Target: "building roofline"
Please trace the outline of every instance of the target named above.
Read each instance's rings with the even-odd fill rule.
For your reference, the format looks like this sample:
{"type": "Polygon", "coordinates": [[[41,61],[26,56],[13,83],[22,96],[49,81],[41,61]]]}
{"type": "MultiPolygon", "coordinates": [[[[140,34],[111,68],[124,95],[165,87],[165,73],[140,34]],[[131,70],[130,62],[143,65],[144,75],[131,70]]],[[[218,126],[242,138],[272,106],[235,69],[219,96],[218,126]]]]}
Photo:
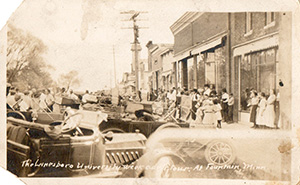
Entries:
{"type": "Polygon", "coordinates": [[[170,26],[170,30],[172,31],[173,35],[174,35],[179,32],[179,31],[183,29],[192,22],[196,20],[198,18],[204,13],[202,12],[188,12],[184,13],[177,21],[170,26]]]}

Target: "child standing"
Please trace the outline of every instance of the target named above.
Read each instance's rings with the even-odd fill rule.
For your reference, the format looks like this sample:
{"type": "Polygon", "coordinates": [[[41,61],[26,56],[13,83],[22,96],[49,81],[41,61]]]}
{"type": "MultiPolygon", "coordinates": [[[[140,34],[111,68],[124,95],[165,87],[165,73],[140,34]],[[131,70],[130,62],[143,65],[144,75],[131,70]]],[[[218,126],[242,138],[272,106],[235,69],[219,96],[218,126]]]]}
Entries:
{"type": "Polygon", "coordinates": [[[202,123],[206,125],[210,125],[214,124],[214,117],[213,106],[214,108],[212,100],[209,99],[207,95],[204,95],[204,100],[201,107],[200,106],[200,110],[202,110],[204,114],[203,118],[202,123]]]}
{"type": "Polygon", "coordinates": [[[214,113],[215,119],[217,123],[217,128],[221,128],[221,124],[222,118],[221,112],[222,108],[220,104],[218,99],[214,99],[213,102],[214,106],[213,111],[214,109],[214,113]]]}

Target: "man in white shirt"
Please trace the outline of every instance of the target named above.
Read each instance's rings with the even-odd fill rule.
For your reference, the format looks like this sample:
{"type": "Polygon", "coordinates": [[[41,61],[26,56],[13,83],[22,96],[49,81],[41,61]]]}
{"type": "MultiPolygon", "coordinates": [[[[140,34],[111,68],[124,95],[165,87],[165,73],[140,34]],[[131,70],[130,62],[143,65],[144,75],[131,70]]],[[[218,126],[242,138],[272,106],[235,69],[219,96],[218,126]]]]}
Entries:
{"type": "Polygon", "coordinates": [[[47,107],[46,100],[46,91],[48,90],[44,89],[43,89],[41,93],[40,98],[39,105],[41,109],[46,110],[48,106],[47,107]]]}
{"type": "Polygon", "coordinates": [[[169,98],[170,100],[175,102],[176,100],[176,91],[175,87],[174,87],[171,93],[169,98]]]}
{"type": "Polygon", "coordinates": [[[228,104],[229,96],[226,89],[224,89],[226,88],[222,89],[222,95],[221,99],[222,105],[222,116],[224,121],[227,122],[228,122],[228,104]]]}
{"type": "Polygon", "coordinates": [[[82,101],[83,103],[87,103],[88,100],[90,95],[89,96],[89,92],[87,89],[85,93],[82,97],[82,101]]]}
{"type": "Polygon", "coordinates": [[[55,100],[52,94],[51,93],[50,89],[46,89],[46,97],[45,101],[49,109],[48,111],[51,110],[49,111],[53,111],[53,107],[55,100]]]}
{"type": "Polygon", "coordinates": [[[20,104],[20,111],[24,111],[24,112],[28,110],[29,109],[31,105],[31,101],[32,101],[30,96],[29,95],[29,91],[25,91],[23,97],[22,95],[22,100],[20,104]]]}
{"type": "Polygon", "coordinates": [[[16,103],[15,96],[16,92],[14,91],[10,91],[8,96],[6,97],[6,101],[8,105],[9,106],[11,107],[9,108],[14,108],[14,106],[16,103]]]}
{"type": "Polygon", "coordinates": [[[73,90],[70,90],[69,98],[70,98],[76,101],[79,99],[77,95],[74,94],[73,90]]]}
{"type": "Polygon", "coordinates": [[[210,96],[211,89],[210,89],[208,84],[205,84],[204,87],[204,93],[202,94],[209,96],[210,96]]]}

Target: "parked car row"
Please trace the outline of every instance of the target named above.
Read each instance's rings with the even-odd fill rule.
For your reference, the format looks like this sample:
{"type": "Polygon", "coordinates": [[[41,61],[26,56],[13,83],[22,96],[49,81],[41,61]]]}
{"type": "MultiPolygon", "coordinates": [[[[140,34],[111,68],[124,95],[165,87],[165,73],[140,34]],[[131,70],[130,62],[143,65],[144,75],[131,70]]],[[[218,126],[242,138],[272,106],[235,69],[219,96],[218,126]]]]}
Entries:
{"type": "MultiPolygon", "coordinates": [[[[245,147],[240,142],[248,143],[248,133],[236,132],[222,130],[198,128],[189,128],[189,124],[184,122],[178,123],[154,119],[149,119],[154,115],[142,105],[131,109],[132,118],[112,117],[105,113],[100,111],[80,110],[67,108],[60,114],[41,112],[33,118],[30,112],[7,111],[7,169],[20,177],[46,177],[78,176],[101,177],[132,177],[165,178],[177,177],[188,178],[190,173],[195,176],[213,178],[216,174],[222,178],[241,178],[242,159],[244,154],[238,151],[238,147],[245,147]],[[223,170],[207,170],[203,173],[203,169],[226,168],[223,170]],[[148,119],[139,119],[145,115],[151,117],[148,119]],[[130,169],[134,170],[132,174],[128,175],[130,169]],[[128,165],[133,167],[128,169],[128,165]]],[[[267,169],[258,169],[260,175],[253,176],[253,172],[242,171],[243,177],[275,180],[277,178],[271,173],[266,173],[267,169]]],[[[275,165],[283,163],[277,158],[269,161],[270,169],[275,165]]],[[[281,135],[279,144],[283,142],[283,147],[290,140],[281,135]]],[[[275,144],[272,154],[277,156],[279,146],[275,144]]],[[[254,151],[261,141],[253,142],[254,148],[248,152],[254,151]]],[[[264,133],[261,131],[254,136],[264,137],[264,133]]],[[[287,164],[285,167],[281,166],[283,171],[290,168],[287,164]]],[[[280,178],[288,178],[288,174],[280,178]]],[[[257,153],[257,157],[264,158],[257,153]]]]}

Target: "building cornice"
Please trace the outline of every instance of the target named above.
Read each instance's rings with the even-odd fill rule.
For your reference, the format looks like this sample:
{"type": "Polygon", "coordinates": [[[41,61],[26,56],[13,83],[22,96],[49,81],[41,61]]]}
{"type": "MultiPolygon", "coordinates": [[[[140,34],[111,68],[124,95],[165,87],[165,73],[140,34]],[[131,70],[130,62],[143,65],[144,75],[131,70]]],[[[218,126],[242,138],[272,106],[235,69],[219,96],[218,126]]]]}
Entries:
{"type": "Polygon", "coordinates": [[[163,50],[162,51],[160,54],[161,55],[163,55],[169,52],[172,52],[173,50],[173,48],[167,48],[163,50]]]}
{"type": "Polygon", "coordinates": [[[204,13],[201,12],[187,12],[181,16],[177,21],[170,26],[170,30],[172,31],[173,35],[177,34],[178,32],[182,30],[186,27],[192,22],[196,20],[198,18],[204,13]]]}
{"type": "Polygon", "coordinates": [[[206,45],[207,44],[213,41],[218,38],[220,38],[228,34],[227,31],[222,31],[224,32],[221,32],[205,40],[200,43],[194,44],[194,45],[187,48],[175,54],[174,53],[174,57],[180,56],[181,55],[185,53],[190,50],[190,54],[192,50],[200,46],[206,45]]]}

